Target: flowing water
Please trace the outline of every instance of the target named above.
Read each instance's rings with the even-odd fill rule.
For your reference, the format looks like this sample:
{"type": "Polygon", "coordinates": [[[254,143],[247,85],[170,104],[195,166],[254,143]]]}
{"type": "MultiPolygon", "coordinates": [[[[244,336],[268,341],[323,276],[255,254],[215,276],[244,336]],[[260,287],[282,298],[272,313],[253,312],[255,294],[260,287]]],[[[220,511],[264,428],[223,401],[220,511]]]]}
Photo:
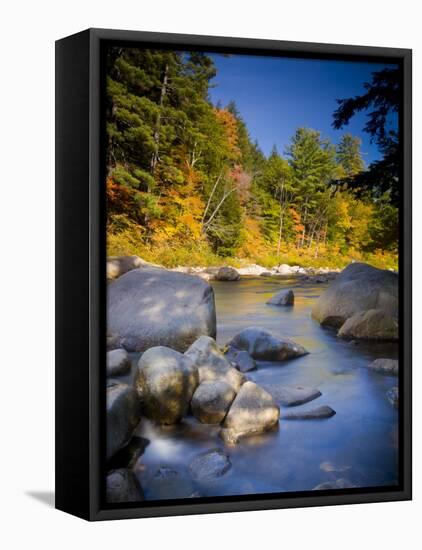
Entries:
{"type": "MultiPolygon", "coordinates": [[[[235,447],[225,447],[218,435],[218,426],[203,425],[190,416],[177,426],[158,427],[147,420],[142,421],[135,434],[149,441],[143,455],[138,459],[135,469],[147,499],[161,499],[197,496],[219,496],[311,490],[319,484],[343,479],[348,486],[367,487],[398,484],[398,414],[386,397],[386,391],[397,384],[396,378],[372,372],[365,367],[377,357],[397,358],[397,346],[393,344],[356,344],[338,340],[334,331],[323,328],[311,318],[311,306],[327,285],[305,282],[299,278],[287,280],[252,276],[236,282],[213,282],[217,313],[217,340],[222,345],[245,327],[256,326],[269,330],[275,335],[289,337],[306,347],[310,353],[301,358],[279,363],[258,362],[258,369],[247,374],[250,379],[265,386],[300,385],[318,388],[322,395],[313,401],[296,407],[281,407],[281,418],[278,429],[261,435],[243,439],[235,447]],[[216,448],[225,449],[233,466],[223,475],[210,481],[194,481],[189,473],[189,463],[199,453],[216,448]],[[336,411],[335,416],[321,420],[283,420],[283,413],[310,409],[321,405],[328,405],[336,411]],[[295,295],[295,307],[268,306],[265,301],[281,288],[293,288],[295,295]]],[[[134,365],[139,357],[133,354],[134,365]]]]}

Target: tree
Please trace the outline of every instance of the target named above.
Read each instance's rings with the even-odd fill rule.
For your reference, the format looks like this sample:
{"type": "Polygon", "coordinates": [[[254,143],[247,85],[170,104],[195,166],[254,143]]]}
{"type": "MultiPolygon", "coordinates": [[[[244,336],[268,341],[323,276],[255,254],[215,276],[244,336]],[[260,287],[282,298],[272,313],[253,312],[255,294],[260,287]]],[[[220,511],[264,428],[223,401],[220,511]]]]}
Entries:
{"type": "Polygon", "coordinates": [[[335,170],[335,151],[332,145],[326,140],[322,140],[319,132],[308,128],[299,128],[291,140],[291,145],[286,149],[292,174],[292,185],[296,195],[296,205],[299,212],[303,229],[300,244],[304,246],[307,233],[312,237],[316,229],[321,223],[322,212],[324,208],[325,193],[334,176],[335,170]]]}
{"type": "Polygon", "coordinates": [[[364,170],[365,166],[362,158],[360,149],[361,145],[361,141],[359,138],[355,137],[348,133],[347,133],[342,136],[336,150],[336,161],[341,169],[340,178],[349,178],[358,174],[364,170]]]}
{"type": "Polygon", "coordinates": [[[365,93],[351,98],[337,100],[338,107],[334,114],[333,128],[339,129],[345,126],[355,114],[361,111],[368,111],[366,124],[364,130],[379,147],[383,155],[383,159],[371,163],[367,171],[359,173],[350,179],[349,184],[358,189],[371,189],[377,197],[387,193],[390,197],[392,202],[397,205],[399,200],[399,191],[398,187],[400,166],[399,143],[397,127],[397,119],[400,102],[401,78],[399,67],[394,68],[387,68],[373,73],[371,82],[364,83],[365,93]]]}

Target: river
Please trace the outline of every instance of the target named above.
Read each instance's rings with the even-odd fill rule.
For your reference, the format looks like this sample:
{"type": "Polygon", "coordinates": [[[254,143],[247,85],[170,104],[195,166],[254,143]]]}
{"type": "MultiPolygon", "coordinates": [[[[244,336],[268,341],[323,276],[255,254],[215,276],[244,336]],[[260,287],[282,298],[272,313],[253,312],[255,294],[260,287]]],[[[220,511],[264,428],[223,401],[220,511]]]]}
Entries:
{"type": "MultiPolygon", "coordinates": [[[[289,337],[306,347],[310,353],[298,359],[280,363],[258,362],[258,369],[247,374],[250,379],[267,387],[288,384],[318,388],[322,395],[313,401],[297,407],[281,407],[281,418],[278,429],[265,434],[243,439],[235,447],[225,447],[218,435],[219,427],[201,424],[192,417],[187,417],[180,425],[159,427],[144,418],[135,434],[149,440],[144,453],[137,461],[135,471],[142,486],[147,500],[204,496],[236,495],[310,490],[322,483],[340,480],[340,484],[358,487],[369,487],[398,484],[398,414],[386,397],[386,391],[398,383],[396,378],[372,372],[365,367],[377,357],[397,358],[398,350],[395,344],[356,344],[338,340],[332,330],[323,328],[311,318],[311,306],[327,285],[306,282],[299,278],[281,279],[270,277],[245,277],[237,282],[211,282],[215,292],[217,315],[217,341],[222,345],[246,326],[258,326],[271,331],[274,335],[289,337]],[[224,449],[229,455],[231,467],[225,474],[211,481],[196,482],[190,477],[188,465],[198,453],[216,448],[224,449]],[[306,410],[321,405],[328,405],[336,411],[335,416],[322,420],[282,420],[286,411],[306,410]],[[270,296],[282,288],[293,288],[295,295],[295,305],[291,308],[270,306],[265,303],[270,296]]],[[[132,354],[134,368],[140,354],[132,354]]]]}

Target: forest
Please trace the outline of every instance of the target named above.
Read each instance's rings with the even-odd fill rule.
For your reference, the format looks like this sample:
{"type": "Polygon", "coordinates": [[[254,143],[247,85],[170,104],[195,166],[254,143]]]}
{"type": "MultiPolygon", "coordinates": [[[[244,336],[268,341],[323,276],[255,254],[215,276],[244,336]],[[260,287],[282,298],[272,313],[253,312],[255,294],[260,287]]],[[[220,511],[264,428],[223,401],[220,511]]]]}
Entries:
{"type": "Polygon", "coordinates": [[[108,51],[106,94],[107,145],[106,149],[107,251],[110,256],[135,255],[167,267],[184,266],[239,265],[243,262],[257,263],[269,268],[282,263],[304,266],[343,267],[353,261],[365,261],[379,267],[397,269],[398,242],[399,160],[399,140],[397,131],[389,127],[389,122],[399,111],[399,69],[387,68],[373,73],[371,82],[363,83],[365,92],[359,96],[338,99],[337,108],[332,115],[332,127],[345,130],[337,144],[331,143],[316,129],[298,126],[284,152],[275,147],[267,157],[251,138],[246,124],[234,101],[224,105],[211,103],[209,90],[217,71],[212,58],[204,53],[113,47],[108,51]],[[368,113],[365,129],[382,153],[382,159],[366,165],[362,156],[360,139],[346,131],[347,123],[359,112],[368,113]]]}

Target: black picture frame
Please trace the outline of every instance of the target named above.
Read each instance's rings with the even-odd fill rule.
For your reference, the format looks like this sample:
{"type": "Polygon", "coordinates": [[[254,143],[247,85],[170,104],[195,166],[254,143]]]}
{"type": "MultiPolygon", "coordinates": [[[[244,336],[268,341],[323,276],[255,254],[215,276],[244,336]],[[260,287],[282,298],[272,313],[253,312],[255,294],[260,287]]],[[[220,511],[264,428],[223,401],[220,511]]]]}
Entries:
{"type": "Polygon", "coordinates": [[[406,500],[412,499],[412,394],[411,361],[411,152],[412,51],[407,49],[339,45],[98,29],[89,29],[56,42],[56,508],[88,520],[101,520],[346,504],[406,500]],[[146,502],[133,505],[105,505],[104,500],[104,464],[101,457],[104,444],[105,376],[101,367],[105,360],[105,255],[103,131],[104,125],[102,92],[104,75],[102,53],[103,45],[110,42],[148,47],[187,49],[323,59],[375,60],[398,63],[402,70],[403,88],[400,122],[402,154],[402,184],[400,214],[399,284],[400,292],[400,422],[400,483],[397,489],[384,487],[238,497],[200,498],[187,501],[146,502]]]}

